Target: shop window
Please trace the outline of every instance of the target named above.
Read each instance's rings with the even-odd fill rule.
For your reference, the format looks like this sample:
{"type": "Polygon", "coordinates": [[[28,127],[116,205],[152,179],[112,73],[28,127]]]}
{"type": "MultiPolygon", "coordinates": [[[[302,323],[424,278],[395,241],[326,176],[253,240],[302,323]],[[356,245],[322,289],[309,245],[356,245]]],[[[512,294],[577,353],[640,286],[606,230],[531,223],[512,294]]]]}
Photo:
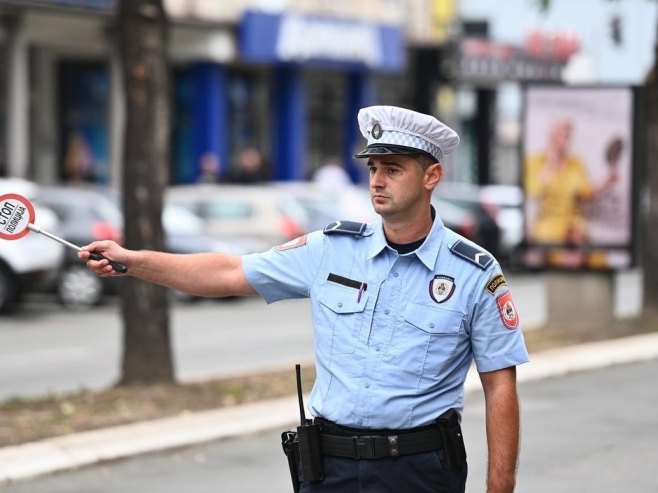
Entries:
{"type": "Polygon", "coordinates": [[[108,138],[109,134],[108,121],[109,79],[108,68],[104,63],[96,62],[62,61],[58,67],[59,89],[59,109],[60,121],[59,125],[60,145],[59,174],[61,180],[69,182],[88,182],[107,183],[109,179],[108,158],[108,138]]]}

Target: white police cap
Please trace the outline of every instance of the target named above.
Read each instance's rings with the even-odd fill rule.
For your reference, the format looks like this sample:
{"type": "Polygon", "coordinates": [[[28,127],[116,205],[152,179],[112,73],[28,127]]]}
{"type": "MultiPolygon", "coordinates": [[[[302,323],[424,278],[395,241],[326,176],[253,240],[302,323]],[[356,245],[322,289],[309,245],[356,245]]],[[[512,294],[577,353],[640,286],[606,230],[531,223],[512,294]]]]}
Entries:
{"type": "Polygon", "coordinates": [[[459,145],[459,136],[455,131],[432,116],[399,107],[379,105],[362,108],[358,114],[358,122],[361,133],[367,140],[367,148],[353,156],[358,159],[374,155],[409,155],[421,153],[429,154],[439,162],[459,145]]]}

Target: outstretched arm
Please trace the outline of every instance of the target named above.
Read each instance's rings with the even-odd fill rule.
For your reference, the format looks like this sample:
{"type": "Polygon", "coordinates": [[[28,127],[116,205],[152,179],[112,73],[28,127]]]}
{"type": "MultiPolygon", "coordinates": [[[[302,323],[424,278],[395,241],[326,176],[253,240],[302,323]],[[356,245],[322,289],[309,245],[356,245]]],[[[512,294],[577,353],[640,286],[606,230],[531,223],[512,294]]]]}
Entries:
{"type": "Polygon", "coordinates": [[[143,250],[137,251],[124,249],[113,241],[106,240],[94,242],[83,247],[78,257],[87,262],[88,269],[102,277],[122,275],[113,270],[108,260],[93,261],[89,259],[90,252],[95,251],[107,258],[125,264],[129,270],[127,275],[199,296],[218,297],[234,295],[256,295],[257,293],[248,282],[244,274],[241,257],[218,253],[176,254],[143,250]]]}
{"type": "Polygon", "coordinates": [[[516,367],[511,367],[491,372],[481,373],[480,377],[484,390],[486,406],[486,426],[488,449],[487,493],[512,493],[515,487],[517,464],[519,449],[519,407],[516,386],[516,367]]]}

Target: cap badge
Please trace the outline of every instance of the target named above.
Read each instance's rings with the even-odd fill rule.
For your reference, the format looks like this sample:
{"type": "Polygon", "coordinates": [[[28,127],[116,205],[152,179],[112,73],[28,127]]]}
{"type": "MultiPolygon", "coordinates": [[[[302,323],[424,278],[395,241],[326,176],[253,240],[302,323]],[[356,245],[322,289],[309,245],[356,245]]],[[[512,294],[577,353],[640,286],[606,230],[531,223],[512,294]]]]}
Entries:
{"type": "Polygon", "coordinates": [[[373,125],[371,132],[371,134],[374,139],[378,139],[382,137],[383,131],[381,126],[378,122],[373,125]]]}

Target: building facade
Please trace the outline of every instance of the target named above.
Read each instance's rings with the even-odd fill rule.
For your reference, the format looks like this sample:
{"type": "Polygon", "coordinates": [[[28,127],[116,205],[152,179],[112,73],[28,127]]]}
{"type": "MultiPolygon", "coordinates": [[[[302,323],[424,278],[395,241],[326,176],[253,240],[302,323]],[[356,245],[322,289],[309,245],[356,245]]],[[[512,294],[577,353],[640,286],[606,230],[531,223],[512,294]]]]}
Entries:
{"type": "MultiPolygon", "coordinates": [[[[368,104],[400,104],[433,113],[436,85],[434,59],[428,64],[422,53],[442,47],[450,39],[454,13],[453,0],[364,0],[359,2],[312,0],[165,0],[165,6],[171,22],[169,53],[172,70],[172,94],[171,183],[195,183],[210,168],[223,178],[231,173],[243,148],[254,147],[263,155],[272,180],[304,180],[328,157],[341,159],[356,182],[364,179],[363,170],[350,157],[363,144],[356,122],[357,109],[368,104]]],[[[121,64],[115,37],[115,0],[0,0],[0,92],[5,95],[0,102],[0,175],[26,177],[41,183],[90,182],[115,184],[120,184],[124,103],[121,81],[121,64]]]]}

